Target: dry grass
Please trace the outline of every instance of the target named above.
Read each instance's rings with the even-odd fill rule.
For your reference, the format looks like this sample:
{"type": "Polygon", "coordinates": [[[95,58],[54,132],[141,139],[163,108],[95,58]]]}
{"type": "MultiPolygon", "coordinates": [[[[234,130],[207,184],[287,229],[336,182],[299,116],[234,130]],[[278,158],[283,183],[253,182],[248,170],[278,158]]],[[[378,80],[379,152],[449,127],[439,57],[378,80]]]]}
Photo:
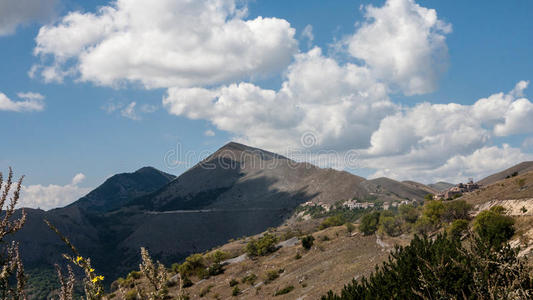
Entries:
{"type": "MultiPolygon", "coordinates": [[[[238,299],[296,299],[305,296],[306,299],[316,299],[332,288],[337,291],[346,283],[356,276],[368,275],[373,270],[375,265],[380,263],[386,259],[391,248],[383,248],[376,243],[376,236],[363,237],[358,233],[352,236],[348,234],[345,226],[328,228],[314,233],[315,243],[309,251],[305,251],[300,244],[283,248],[272,254],[252,260],[248,259],[242,262],[226,266],[223,274],[199,281],[192,286],[186,289],[191,299],[200,299],[200,294],[211,286],[210,291],[202,299],[212,299],[218,296],[221,299],[231,298],[233,288],[229,284],[232,279],[238,280],[241,292],[238,299]],[[277,279],[265,284],[267,272],[273,270],[283,270],[277,279]],[[257,276],[254,285],[242,282],[242,278],[253,273],[257,276]],[[284,295],[274,296],[276,292],[288,286],[294,286],[294,290],[284,295]],[[301,255],[301,259],[296,259],[297,252],[301,255]],[[324,240],[325,235],[330,240],[324,240]]],[[[400,244],[404,245],[409,242],[409,238],[385,238],[384,242],[389,245],[400,244]]],[[[220,247],[224,251],[230,251],[245,245],[240,240],[220,247]]],[[[171,288],[170,295],[174,295],[175,290],[171,288]]]]}

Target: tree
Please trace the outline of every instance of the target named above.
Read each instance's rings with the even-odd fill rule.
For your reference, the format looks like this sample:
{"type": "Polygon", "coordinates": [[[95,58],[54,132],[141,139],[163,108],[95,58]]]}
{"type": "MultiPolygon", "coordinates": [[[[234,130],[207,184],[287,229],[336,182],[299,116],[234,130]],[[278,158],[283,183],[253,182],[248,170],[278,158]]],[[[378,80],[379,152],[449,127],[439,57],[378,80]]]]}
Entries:
{"type": "Polygon", "coordinates": [[[400,217],[398,216],[394,216],[384,213],[380,215],[379,222],[379,230],[381,233],[385,233],[389,235],[394,237],[399,235],[403,233],[401,228],[402,222],[400,217]]]}
{"type": "Polygon", "coordinates": [[[469,212],[472,206],[463,200],[458,200],[444,203],[444,210],[442,213],[442,220],[446,222],[451,222],[455,220],[462,219],[466,220],[469,219],[469,212]]]}
{"type": "Polygon", "coordinates": [[[514,233],[514,221],[511,217],[503,215],[504,211],[502,207],[495,206],[489,210],[482,211],[475,217],[473,225],[474,231],[478,234],[480,238],[484,240],[494,248],[500,248],[502,244],[510,239],[514,233]]]}
{"type": "Polygon", "coordinates": [[[410,223],[415,223],[417,220],[419,216],[419,212],[417,208],[416,208],[411,204],[404,204],[399,206],[400,217],[401,216],[405,222],[410,223]]]}
{"type": "Polygon", "coordinates": [[[380,217],[380,212],[375,211],[367,214],[362,217],[360,223],[359,230],[365,235],[369,235],[373,234],[377,231],[380,217]]]}
{"type": "Polygon", "coordinates": [[[441,218],[443,214],[445,211],[445,207],[442,201],[438,200],[433,200],[426,203],[423,208],[423,216],[427,217],[430,221],[432,224],[437,226],[440,224],[441,218]]]}

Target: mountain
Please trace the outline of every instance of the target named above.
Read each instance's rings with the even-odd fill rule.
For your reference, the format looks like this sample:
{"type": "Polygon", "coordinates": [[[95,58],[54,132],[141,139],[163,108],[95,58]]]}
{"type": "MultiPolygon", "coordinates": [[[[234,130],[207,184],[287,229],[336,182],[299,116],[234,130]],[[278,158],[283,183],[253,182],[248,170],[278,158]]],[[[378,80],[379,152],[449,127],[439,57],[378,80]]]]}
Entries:
{"type": "Polygon", "coordinates": [[[71,205],[49,211],[28,210],[28,224],[13,237],[20,241],[22,254],[28,266],[52,269],[53,263],[64,261],[60,254],[68,251],[59,238],[45,226],[43,219],[48,219],[62,231],[79,249],[82,255],[91,257],[94,267],[110,279],[123,276],[139,264],[139,247],[147,247],[156,258],[167,264],[180,261],[191,253],[202,252],[215,246],[225,244],[229,239],[257,234],[271,227],[279,226],[289,218],[297,206],[308,201],[320,204],[332,205],[341,200],[357,199],[367,201],[399,201],[405,199],[421,200],[427,193],[427,187],[411,183],[404,183],[384,178],[368,180],[344,171],[320,168],[308,163],[300,163],[274,153],[236,143],[228,143],[210,156],[176,178],[172,175],[147,167],[131,173],[117,174],[71,205]]]}
{"type": "Polygon", "coordinates": [[[517,174],[523,174],[533,170],[533,161],[527,161],[518,164],[505,170],[495,174],[489,176],[479,181],[478,183],[484,185],[489,185],[496,182],[512,176],[513,176],[513,174],[519,175],[517,174]]]}
{"type": "Polygon", "coordinates": [[[456,185],[454,184],[440,181],[440,182],[429,184],[427,185],[438,192],[442,192],[447,190],[456,185]]]}
{"type": "Polygon", "coordinates": [[[98,187],[85,196],[66,207],[77,207],[81,209],[99,212],[107,212],[121,207],[132,199],[154,192],[176,178],[174,175],[168,174],[151,167],[144,167],[132,173],[123,173],[115,175],[106,180],[103,184],[98,187]]]}

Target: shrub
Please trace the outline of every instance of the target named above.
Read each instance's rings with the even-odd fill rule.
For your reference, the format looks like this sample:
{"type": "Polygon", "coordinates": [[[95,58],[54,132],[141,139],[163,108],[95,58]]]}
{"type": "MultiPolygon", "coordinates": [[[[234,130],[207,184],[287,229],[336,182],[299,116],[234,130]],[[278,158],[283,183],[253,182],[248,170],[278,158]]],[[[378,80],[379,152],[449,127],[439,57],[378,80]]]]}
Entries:
{"type": "Polygon", "coordinates": [[[434,195],[430,193],[429,193],[424,196],[424,200],[428,201],[432,201],[434,199],[434,195]]]}
{"type": "Polygon", "coordinates": [[[313,245],[314,241],[314,237],[311,235],[306,235],[308,236],[304,236],[301,240],[303,248],[307,250],[311,249],[311,248],[313,245]]]}
{"type": "Polygon", "coordinates": [[[347,222],[345,225],[348,233],[351,234],[355,228],[355,227],[351,222],[347,222]]]}
{"type": "Polygon", "coordinates": [[[453,238],[459,238],[467,231],[469,223],[467,220],[461,219],[457,219],[459,220],[454,220],[450,225],[447,230],[448,234],[453,238]]]}
{"type": "Polygon", "coordinates": [[[489,210],[482,211],[475,217],[473,225],[474,231],[478,234],[480,238],[488,242],[493,247],[498,248],[506,241],[514,235],[514,221],[511,217],[503,215],[502,208],[494,207],[489,210]]]}
{"type": "Polygon", "coordinates": [[[302,258],[301,254],[298,252],[297,253],[295,256],[296,261],[297,260],[302,258]]]}
{"type": "Polygon", "coordinates": [[[385,214],[381,214],[379,221],[379,230],[381,233],[385,233],[389,235],[390,236],[399,236],[402,232],[401,227],[402,223],[400,218],[391,216],[385,214]]]}
{"type": "Polygon", "coordinates": [[[339,215],[332,216],[328,217],[323,221],[319,227],[320,230],[330,227],[337,226],[339,226],[345,223],[346,222],[343,216],[339,214],[339,215]]]}
{"type": "Polygon", "coordinates": [[[232,287],[238,285],[238,281],[234,278],[232,278],[229,283],[229,286],[232,287]]]}
{"type": "Polygon", "coordinates": [[[124,296],[125,300],[136,300],[138,299],[137,294],[138,294],[136,289],[132,289],[128,291],[127,291],[124,296]]]}
{"type": "Polygon", "coordinates": [[[256,281],[257,277],[255,274],[251,273],[242,278],[241,282],[244,284],[249,283],[250,285],[254,285],[255,281],[256,281]]]}
{"type": "Polygon", "coordinates": [[[241,292],[238,286],[234,286],[233,290],[232,291],[232,296],[238,296],[241,292]]]}
{"type": "Polygon", "coordinates": [[[376,211],[365,215],[361,218],[359,229],[364,235],[369,235],[373,234],[377,231],[379,222],[380,214],[381,213],[376,211]]]}
{"type": "Polygon", "coordinates": [[[279,277],[279,271],[277,270],[271,270],[266,272],[266,278],[265,283],[269,283],[273,281],[279,277]]]}
{"type": "Polygon", "coordinates": [[[517,178],[516,183],[519,187],[519,188],[523,188],[525,185],[525,178],[520,178],[522,179],[518,179],[517,178]]]}
{"type": "Polygon", "coordinates": [[[247,244],[245,249],[247,254],[250,256],[262,256],[276,251],[277,249],[275,245],[278,239],[272,234],[267,233],[258,239],[257,240],[253,239],[247,244]]]}
{"type": "Polygon", "coordinates": [[[291,286],[287,286],[282,289],[279,290],[275,292],[274,296],[277,296],[287,294],[291,292],[293,289],[294,291],[294,286],[290,285],[291,286]]]}

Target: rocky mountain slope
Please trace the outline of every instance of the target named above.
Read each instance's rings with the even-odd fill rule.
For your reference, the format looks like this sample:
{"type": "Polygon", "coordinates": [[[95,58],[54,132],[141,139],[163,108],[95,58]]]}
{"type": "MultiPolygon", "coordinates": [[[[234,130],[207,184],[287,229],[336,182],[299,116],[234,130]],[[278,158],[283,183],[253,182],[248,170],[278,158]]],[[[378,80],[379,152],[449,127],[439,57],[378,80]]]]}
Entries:
{"type": "Polygon", "coordinates": [[[64,261],[59,254],[69,251],[58,238],[44,224],[43,219],[48,219],[60,229],[79,249],[83,255],[91,256],[95,267],[108,278],[115,278],[136,267],[139,261],[139,250],[141,246],[147,247],[154,256],[167,264],[179,261],[191,253],[201,252],[226,242],[232,238],[257,234],[268,228],[281,225],[293,212],[298,205],[310,201],[318,204],[332,205],[340,201],[355,199],[362,201],[400,201],[406,199],[421,200],[428,190],[425,186],[414,183],[404,183],[384,178],[369,180],[346,172],[319,168],[307,163],[300,163],[270,152],[236,143],[229,143],[195,166],[178,177],[150,168],[143,168],[133,173],[118,174],[110,178],[89,194],[68,206],[48,211],[28,210],[28,224],[13,238],[20,241],[24,259],[27,266],[52,268],[53,263],[64,261]]]}

